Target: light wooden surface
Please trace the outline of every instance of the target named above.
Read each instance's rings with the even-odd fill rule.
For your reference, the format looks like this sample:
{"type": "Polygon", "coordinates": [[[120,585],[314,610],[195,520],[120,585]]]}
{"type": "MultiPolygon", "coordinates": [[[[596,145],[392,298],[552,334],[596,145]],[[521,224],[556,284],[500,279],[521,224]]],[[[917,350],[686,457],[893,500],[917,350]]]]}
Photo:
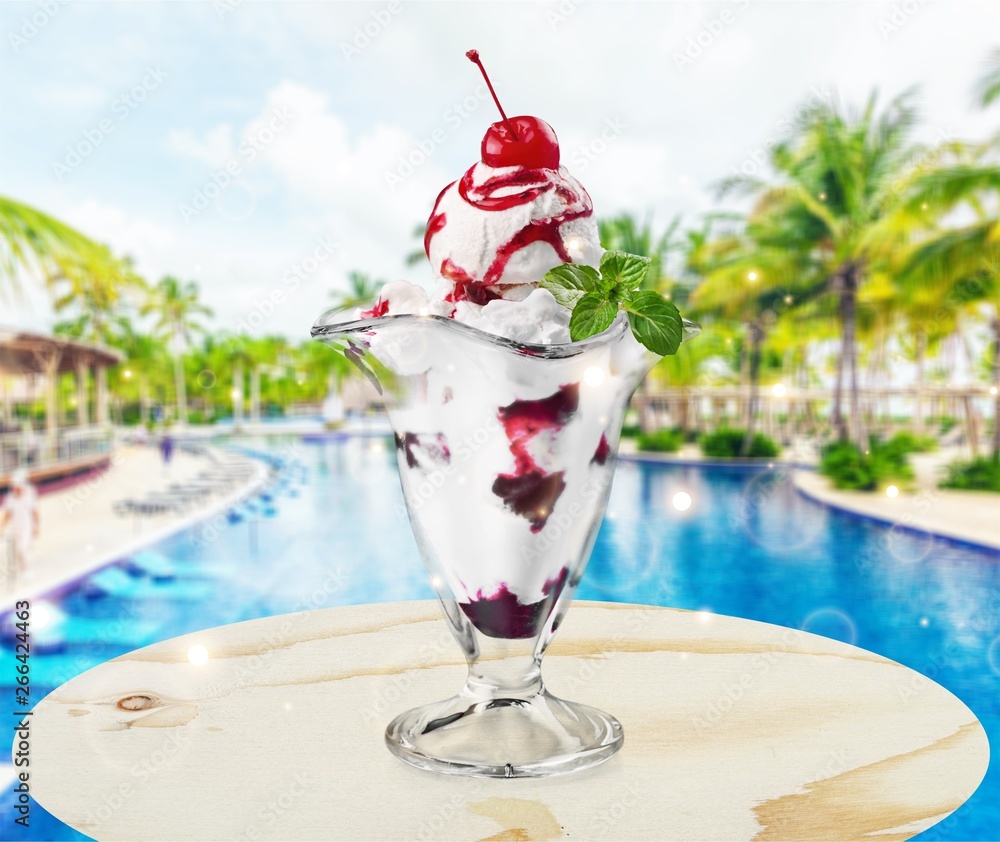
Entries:
{"type": "Polygon", "coordinates": [[[553,840],[557,839],[764,840],[907,839],[940,820],[970,796],[985,773],[989,748],[984,731],[967,707],[944,689],[907,668],[855,647],[787,629],[728,617],[648,607],[579,602],[573,606],[545,660],[544,672],[552,692],[611,711],[625,726],[626,744],[616,757],[594,770],[546,779],[481,780],[437,775],[409,767],[388,754],[381,735],[390,718],[406,708],[455,694],[464,681],[465,666],[434,602],[411,602],[324,610],[252,621],[176,638],[117,658],[63,685],[37,706],[32,725],[32,792],[44,807],[82,832],[106,840],[187,839],[386,839],[553,840]],[[188,654],[199,645],[208,651],[207,663],[193,664],[188,654]]]}

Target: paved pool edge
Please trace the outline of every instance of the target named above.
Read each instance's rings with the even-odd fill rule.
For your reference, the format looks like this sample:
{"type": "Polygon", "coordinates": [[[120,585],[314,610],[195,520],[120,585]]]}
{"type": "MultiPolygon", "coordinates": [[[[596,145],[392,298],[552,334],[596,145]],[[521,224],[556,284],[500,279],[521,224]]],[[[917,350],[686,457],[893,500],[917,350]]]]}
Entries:
{"type": "MultiPolygon", "coordinates": [[[[914,508],[930,501],[930,492],[896,497],[901,509],[896,517],[873,506],[875,502],[882,504],[881,498],[866,499],[847,492],[837,491],[828,487],[828,481],[816,472],[795,470],[793,480],[797,494],[811,502],[856,518],[889,526],[897,530],[920,536],[932,536],[989,553],[1000,554],[1000,534],[989,534],[974,526],[963,528],[952,527],[936,518],[927,516],[914,508]],[[909,508],[901,508],[909,503],[909,508]]],[[[987,504],[990,498],[983,498],[987,504]]],[[[996,504],[1000,508],[1000,498],[996,504]]],[[[859,495],[865,492],[855,492],[859,495]]]]}
{"type": "Polygon", "coordinates": [[[11,611],[18,600],[32,599],[61,589],[73,584],[85,576],[137,551],[144,549],[230,508],[265,485],[268,477],[268,466],[260,460],[249,456],[243,456],[255,469],[255,475],[244,484],[193,513],[133,538],[117,547],[96,556],[78,567],[63,571],[47,579],[32,583],[22,589],[0,597],[0,612],[11,611]]]}

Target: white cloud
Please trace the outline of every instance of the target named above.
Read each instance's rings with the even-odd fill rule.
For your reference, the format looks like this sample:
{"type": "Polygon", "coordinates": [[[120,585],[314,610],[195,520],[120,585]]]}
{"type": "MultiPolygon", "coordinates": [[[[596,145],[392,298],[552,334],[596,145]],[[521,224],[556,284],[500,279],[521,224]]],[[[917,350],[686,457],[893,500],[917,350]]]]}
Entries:
{"type": "Polygon", "coordinates": [[[84,111],[105,105],[110,99],[108,92],[103,86],[87,83],[57,83],[38,86],[33,94],[40,103],[50,107],[75,111],[84,111]]]}
{"type": "Polygon", "coordinates": [[[210,166],[218,166],[225,163],[233,154],[232,128],[229,123],[222,123],[207,133],[204,139],[199,139],[190,129],[176,130],[171,130],[167,137],[168,148],[175,153],[198,160],[210,166]]]}
{"type": "Polygon", "coordinates": [[[269,90],[262,111],[242,131],[236,156],[259,197],[263,188],[274,192],[274,179],[306,220],[304,229],[314,234],[330,234],[344,245],[336,263],[385,276],[399,273],[403,256],[415,246],[410,237],[415,224],[426,219],[435,195],[450,178],[438,170],[431,161],[422,162],[407,178],[389,184],[386,175],[396,171],[399,157],[416,149],[417,138],[398,127],[383,123],[351,129],[345,119],[331,108],[328,95],[287,80],[269,90]]]}
{"type": "Polygon", "coordinates": [[[104,203],[96,199],[89,199],[80,204],[69,208],[65,213],[66,221],[97,241],[108,244],[115,253],[132,256],[140,273],[154,279],[171,265],[177,241],[176,233],[169,228],[116,206],[104,203]]]}

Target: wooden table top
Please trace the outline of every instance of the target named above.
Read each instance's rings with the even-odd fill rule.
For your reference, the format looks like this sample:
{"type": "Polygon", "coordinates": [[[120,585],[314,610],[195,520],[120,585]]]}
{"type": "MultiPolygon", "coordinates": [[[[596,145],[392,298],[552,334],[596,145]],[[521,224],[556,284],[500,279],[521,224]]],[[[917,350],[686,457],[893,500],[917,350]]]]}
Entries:
{"type": "Polygon", "coordinates": [[[254,620],[175,638],[119,657],[69,681],[38,704],[32,723],[32,792],[42,806],[78,830],[102,840],[190,839],[501,840],[610,839],[837,840],[872,836],[882,842],[907,839],[946,817],[971,795],[985,774],[989,753],[985,731],[968,708],[943,688],[908,668],[847,644],[776,626],[707,613],[604,603],[575,603],[544,660],[544,674],[550,691],[615,714],[625,728],[625,746],[612,760],[591,770],[543,779],[477,779],[443,776],[410,767],[389,755],[382,731],[395,713],[455,694],[464,683],[465,663],[434,602],[407,602],[338,608],[254,620]]]}

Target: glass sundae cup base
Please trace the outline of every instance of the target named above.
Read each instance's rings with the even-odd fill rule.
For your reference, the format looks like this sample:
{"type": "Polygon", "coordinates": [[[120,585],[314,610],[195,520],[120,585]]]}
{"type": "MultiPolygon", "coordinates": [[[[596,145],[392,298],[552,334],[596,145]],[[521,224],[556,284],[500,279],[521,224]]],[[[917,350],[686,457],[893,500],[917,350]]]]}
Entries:
{"type": "Polygon", "coordinates": [[[390,752],[409,764],[436,772],[477,777],[539,777],[589,768],[610,758],[622,747],[624,739],[622,725],[613,717],[587,705],[562,700],[541,689],[531,695],[519,696],[485,694],[468,687],[462,693],[448,700],[423,706],[403,713],[390,723],[384,736],[390,752]]]}

